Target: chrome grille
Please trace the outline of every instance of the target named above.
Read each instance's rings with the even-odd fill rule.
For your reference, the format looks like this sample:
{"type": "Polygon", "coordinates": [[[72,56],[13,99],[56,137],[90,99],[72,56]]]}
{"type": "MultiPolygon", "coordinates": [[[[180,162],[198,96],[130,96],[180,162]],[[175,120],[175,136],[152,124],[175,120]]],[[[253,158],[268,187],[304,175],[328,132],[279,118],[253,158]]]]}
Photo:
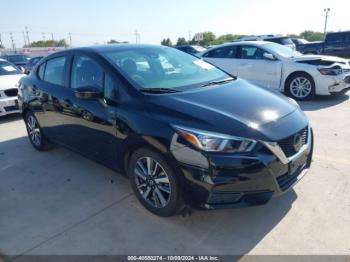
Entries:
{"type": "Polygon", "coordinates": [[[4,90],[5,95],[9,97],[13,97],[17,96],[18,92],[18,89],[14,88],[15,89],[10,89],[4,90]]]}
{"type": "Polygon", "coordinates": [[[294,146],[294,140],[296,135],[300,135],[301,137],[301,141],[302,145],[304,145],[308,143],[307,138],[308,140],[308,127],[306,127],[304,128],[298,132],[284,139],[280,140],[277,142],[280,147],[285,155],[286,157],[290,157],[297,153],[294,146]]]}

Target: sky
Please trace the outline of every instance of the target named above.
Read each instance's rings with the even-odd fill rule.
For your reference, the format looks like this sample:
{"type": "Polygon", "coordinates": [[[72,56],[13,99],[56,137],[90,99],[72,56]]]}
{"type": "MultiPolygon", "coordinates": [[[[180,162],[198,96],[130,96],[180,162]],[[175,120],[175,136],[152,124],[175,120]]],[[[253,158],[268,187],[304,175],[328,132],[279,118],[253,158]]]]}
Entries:
{"type": "Polygon", "coordinates": [[[1,15],[0,30],[3,44],[7,47],[11,47],[10,32],[12,32],[16,47],[21,47],[24,43],[22,32],[28,27],[30,42],[44,39],[51,39],[51,33],[56,40],[64,38],[69,42],[68,33],[71,32],[73,46],[102,44],[111,39],[136,43],[135,30],[139,33],[141,43],[159,44],[162,39],[169,37],[174,43],[178,37],[188,38],[198,32],[211,31],[217,36],[228,33],[253,35],[254,34],[279,34],[299,33],[305,30],[323,31],[324,23],[324,7],[331,8],[328,25],[329,31],[350,30],[350,0],[294,0],[290,1],[276,0],[122,0],[19,0],[15,1],[5,0],[0,0],[0,11],[1,15]]]}

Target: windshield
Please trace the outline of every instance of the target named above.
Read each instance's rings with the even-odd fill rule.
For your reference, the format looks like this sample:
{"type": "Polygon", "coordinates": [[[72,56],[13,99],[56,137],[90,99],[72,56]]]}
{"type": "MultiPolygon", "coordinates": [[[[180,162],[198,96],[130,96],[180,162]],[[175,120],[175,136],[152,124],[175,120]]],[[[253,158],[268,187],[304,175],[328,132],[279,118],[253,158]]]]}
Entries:
{"type": "Polygon", "coordinates": [[[176,49],[165,47],[146,47],[142,48],[133,48],[120,50],[104,51],[100,52],[104,56],[122,71],[131,79],[135,81],[141,88],[165,88],[176,89],[180,91],[191,88],[196,88],[205,83],[216,80],[224,79],[229,77],[226,73],[209,64],[204,61],[176,49]]]}
{"type": "Polygon", "coordinates": [[[274,43],[267,43],[269,44],[264,44],[264,48],[265,48],[272,53],[274,53],[278,55],[286,58],[290,58],[294,57],[301,56],[301,53],[300,53],[282,45],[274,43]]]}
{"type": "Polygon", "coordinates": [[[22,72],[16,67],[12,64],[6,61],[0,61],[0,75],[9,75],[22,74],[22,72]]]}
{"type": "Polygon", "coordinates": [[[13,55],[15,56],[10,56],[8,57],[8,61],[12,62],[13,63],[22,62],[26,62],[31,59],[30,58],[30,57],[25,55],[13,55]]]}

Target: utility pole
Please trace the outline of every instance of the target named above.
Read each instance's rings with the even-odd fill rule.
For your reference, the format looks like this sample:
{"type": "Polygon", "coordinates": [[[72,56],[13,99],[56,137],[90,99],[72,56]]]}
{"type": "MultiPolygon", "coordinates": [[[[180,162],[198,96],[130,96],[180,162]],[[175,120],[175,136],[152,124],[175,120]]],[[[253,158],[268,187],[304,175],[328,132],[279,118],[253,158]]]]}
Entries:
{"type": "Polygon", "coordinates": [[[27,39],[28,46],[29,48],[31,44],[29,38],[29,31],[27,26],[25,26],[25,31],[27,39]]]}
{"type": "Polygon", "coordinates": [[[12,32],[8,33],[10,34],[11,44],[12,42],[12,48],[14,52],[16,52],[16,48],[13,36],[12,32]]]}
{"type": "Polygon", "coordinates": [[[139,43],[140,43],[140,35],[137,29],[136,28],[134,32],[136,44],[139,43]]]}
{"type": "Polygon", "coordinates": [[[324,32],[324,38],[326,37],[327,27],[327,25],[329,13],[331,9],[329,8],[324,8],[325,15],[325,19],[324,32]]]}
{"type": "Polygon", "coordinates": [[[52,32],[51,35],[52,45],[55,46],[54,40],[54,36],[52,32]]]}
{"type": "Polygon", "coordinates": [[[4,47],[2,40],[2,37],[0,32],[0,46],[4,47]]]}
{"type": "Polygon", "coordinates": [[[22,31],[23,38],[24,42],[24,47],[29,47],[27,46],[26,37],[24,31],[22,31]]]}
{"type": "Polygon", "coordinates": [[[72,47],[72,35],[70,31],[68,34],[69,35],[70,47],[72,47]]]}
{"type": "Polygon", "coordinates": [[[45,32],[42,33],[43,40],[45,43],[46,39],[45,32]]]}

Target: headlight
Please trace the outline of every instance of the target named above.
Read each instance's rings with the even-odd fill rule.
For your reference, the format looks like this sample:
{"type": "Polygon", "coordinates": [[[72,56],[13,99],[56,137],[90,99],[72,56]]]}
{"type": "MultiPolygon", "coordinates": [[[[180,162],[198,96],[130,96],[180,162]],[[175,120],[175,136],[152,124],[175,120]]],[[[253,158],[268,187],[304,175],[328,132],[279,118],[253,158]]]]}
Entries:
{"type": "Polygon", "coordinates": [[[227,153],[250,152],[254,147],[257,141],[249,139],[240,137],[236,137],[212,132],[204,131],[199,130],[185,127],[173,125],[175,129],[179,134],[182,137],[187,141],[192,144],[196,147],[204,151],[211,152],[223,152],[227,153]]]}
{"type": "Polygon", "coordinates": [[[337,67],[327,68],[319,68],[318,71],[323,75],[337,75],[342,74],[343,71],[341,67],[335,66],[337,67]]]}

